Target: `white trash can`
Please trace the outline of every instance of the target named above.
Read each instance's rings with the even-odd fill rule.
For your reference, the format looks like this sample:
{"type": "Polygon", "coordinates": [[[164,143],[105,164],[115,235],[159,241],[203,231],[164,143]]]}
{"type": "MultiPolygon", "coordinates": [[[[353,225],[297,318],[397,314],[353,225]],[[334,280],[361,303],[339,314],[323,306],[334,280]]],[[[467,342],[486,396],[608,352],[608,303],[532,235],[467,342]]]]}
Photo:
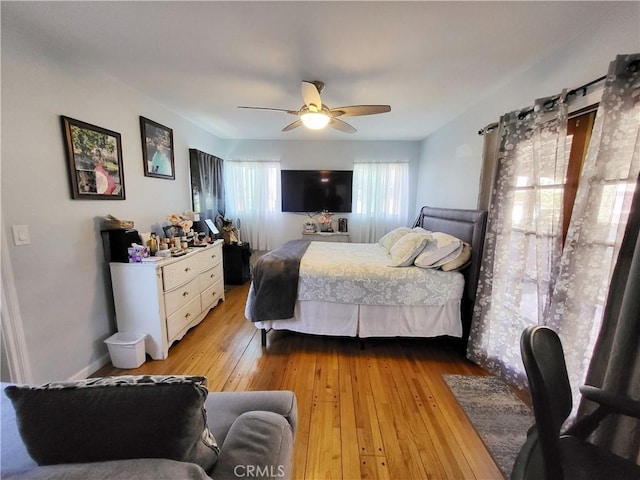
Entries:
{"type": "Polygon", "coordinates": [[[107,344],[112,363],[114,367],[124,369],[131,369],[140,367],[146,361],[145,344],[145,334],[141,334],[124,332],[118,332],[104,341],[107,344]]]}

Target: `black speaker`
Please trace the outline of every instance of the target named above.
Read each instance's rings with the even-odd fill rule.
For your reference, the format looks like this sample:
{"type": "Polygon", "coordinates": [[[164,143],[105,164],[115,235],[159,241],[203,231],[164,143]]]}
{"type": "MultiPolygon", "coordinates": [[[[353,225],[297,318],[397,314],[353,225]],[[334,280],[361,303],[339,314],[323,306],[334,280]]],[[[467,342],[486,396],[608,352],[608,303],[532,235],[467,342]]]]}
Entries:
{"type": "Polygon", "coordinates": [[[347,218],[339,218],[338,221],[338,228],[339,232],[346,233],[348,232],[348,223],[347,218]]]}

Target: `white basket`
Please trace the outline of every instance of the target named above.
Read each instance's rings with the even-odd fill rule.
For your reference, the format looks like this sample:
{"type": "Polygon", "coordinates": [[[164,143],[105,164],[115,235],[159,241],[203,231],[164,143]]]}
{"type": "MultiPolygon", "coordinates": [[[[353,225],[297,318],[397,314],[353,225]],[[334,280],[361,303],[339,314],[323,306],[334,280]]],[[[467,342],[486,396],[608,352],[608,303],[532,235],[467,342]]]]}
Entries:
{"type": "Polygon", "coordinates": [[[132,369],[140,367],[146,361],[145,346],[145,334],[141,334],[124,332],[118,332],[104,341],[107,344],[112,363],[114,367],[124,369],[132,369]]]}

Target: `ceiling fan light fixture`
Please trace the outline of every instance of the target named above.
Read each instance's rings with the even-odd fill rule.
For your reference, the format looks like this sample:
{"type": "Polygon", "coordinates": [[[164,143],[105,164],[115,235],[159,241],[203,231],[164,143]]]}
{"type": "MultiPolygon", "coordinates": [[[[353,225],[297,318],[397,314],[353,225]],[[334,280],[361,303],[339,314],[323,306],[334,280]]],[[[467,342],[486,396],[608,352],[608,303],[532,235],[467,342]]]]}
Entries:
{"type": "Polygon", "coordinates": [[[308,128],[314,130],[318,130],[322,129],[326,127],[330,120],[330,116],[323,112],[306,112],[299,116],[303,124],[308,128]]]}
{"type": "Polygon", "coordinates": [[[356,105],[344,106],[332,109],[323,104],[320,94],[325,84],[320,81],[302,81],[302,94],[304,105],[298,110],[263,107],[238,107],[252,109],[278,111],[297,116],[296,120],[283,128],[282,132],[288,132],[303,125],[309,129],[320,130],[328,126],[344,133],[352,134],[358,132],[353,126],[337,117],[348,117],[378,114],[391,111],[391,107],[387,105],[356,105]]]}

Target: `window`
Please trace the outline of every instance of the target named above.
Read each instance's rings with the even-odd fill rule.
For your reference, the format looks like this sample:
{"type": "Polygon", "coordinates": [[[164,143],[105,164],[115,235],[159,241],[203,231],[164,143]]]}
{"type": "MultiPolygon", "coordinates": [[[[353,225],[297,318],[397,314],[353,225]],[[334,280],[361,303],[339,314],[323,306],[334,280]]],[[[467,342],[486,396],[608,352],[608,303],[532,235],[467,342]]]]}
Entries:
{"type": "Polygon", "coordinates": [[[227,199],[227,210],[239,215],[260,211],[271,213],[277,211],[278,178],[280,169],[280,162],[258,161],[228,161],[225,166],[225,183],[227,199]]]}
{"type": "MultiPolygon", "coordinates": [[[[619,222],[611,223],[612,218],[616,219],[621,217],[621,213],[625,212],[624,219],[628,215],[636,183],[635,178],[629,176],[627,172],[617,170],[615,165],[604,170],[599,181],[600,186],[599,205],[598,211],[594,222],[603,226],[598,231],[603,235],[591,239],[593,244],[613,250],[619,222]]],[[[567,133],[572,139],[572,146],[567,175],[565,190],[565,201],[564,232],[565,238],[576,195],[580,176],[596,115],[597,104],[587,109],[577,112],[569,119],[567,133]]],[[[635,140],[629,139],[630,144],[635,140]]]]}
{"type": "MultiPolygon", "coordinates": [[[[568,227],[575,200],[581,172],[595,117],[597,105],[573,113],[568,120],[564,147],[558,143],[564,141],[556,135],[556,127],[549,123],[550,130],[543,128],[540,135],[516,146],[514,163],[516,169],[513,191],[513,208],[511,216],[511,245],[509,257],[513,263],[508,270],[508,286],[519,285],[509,297],[514,309],[527,324],[539,322],[542,311],[538,306],[548,304],[552,280],[557,276],[557,262],[548,259],[552,258],[556,249],[561,249],[567,234],[568,227]],[[558,216],[561,210],[563,215],[561,226],[558,216]]],[[[605,223],[610,219],[607,213],[605,223]]]]}
{"type": "Polygon", "coordinates": [[[408,163],[356,163],[354,169],[354,213],[361,215],[380,215],[400,217],[406,216],[408,204],[408,163]]]}
{"type": "Polygon", "coordinates": [[[369,163],[354,163],[353,213],[353,221],[360,229],[360,238],[354,241],[369,242],[377,241],[380,237],[393,228],[400,226],[406,226],[408,222],[408,204],[409,164],[405,162],[373,162],[369,163]]]}
{"type": "Polygon", "coordinates": [[[582,167],[591,135],[598,105],[597,104],[571,114],[567,124],[567,137],[570,144],[570,155],[567,169],[564,193],[563,228],[563,241],[566,237],[569,223],[575,200],[582,167]]]}
{"type": "Polygon", "coordinates": [[[241,219],[241,241],[250,242],[254,249],[265,250],[273,248],[274,239],[272,237],[279,214],[279,195],[280,161],[227,161],[225,165],[226,216],[232,219],[241,219]]]}

